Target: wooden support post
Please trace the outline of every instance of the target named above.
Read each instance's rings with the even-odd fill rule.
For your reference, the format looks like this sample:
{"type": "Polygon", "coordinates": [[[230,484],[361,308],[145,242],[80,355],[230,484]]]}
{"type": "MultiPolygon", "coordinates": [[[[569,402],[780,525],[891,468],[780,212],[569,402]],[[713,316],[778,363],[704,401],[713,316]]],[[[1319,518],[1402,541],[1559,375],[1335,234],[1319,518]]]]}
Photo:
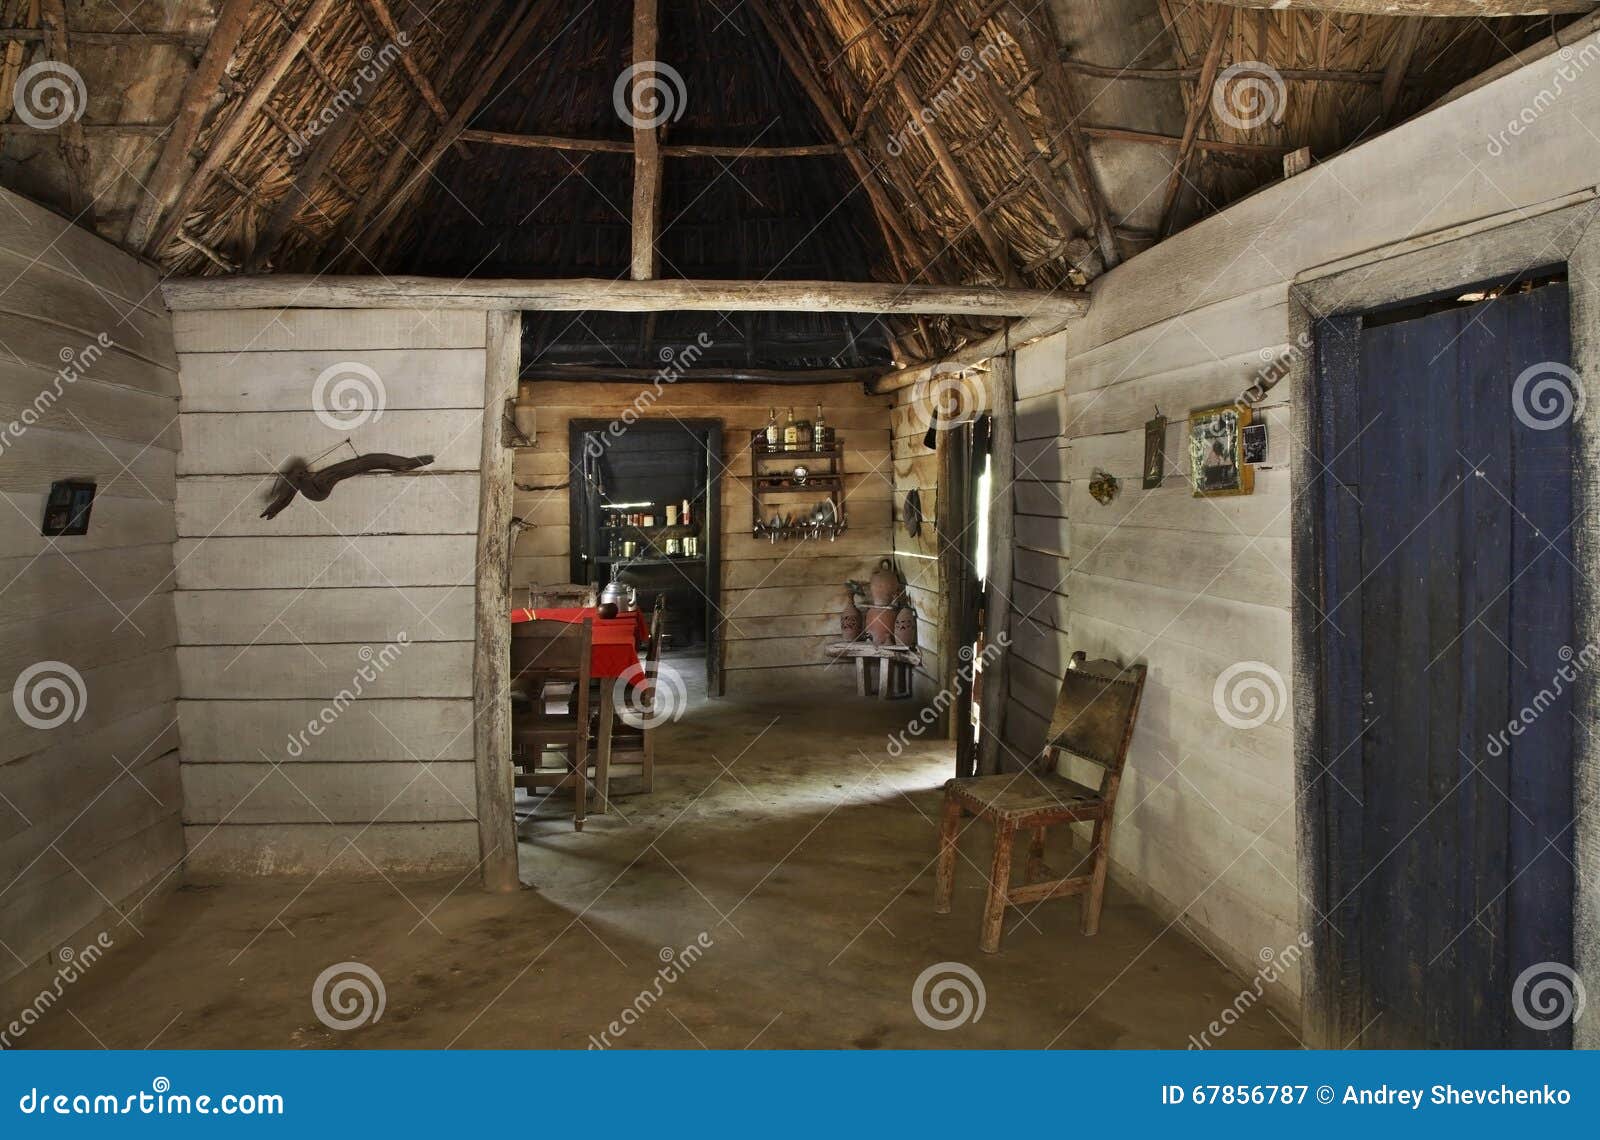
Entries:
{"type": "Polygon", "coordinates": [[[1009,687],[1008,670],[1015,525],[1014,499],[1016,416],[1013,352],[994,357],[989,375],[989,403],[992,422],[991,434],[988,568],[985,605],[985,642],[987,657],[983,663],[983,684],[978,757],[979,775],[1000,772],[1001,745],[1009,687]]]}
{"type": "Polygon", "coordinates": [[[226,123],[210,141],[206,154],[192,174],[181,185],[175,199],[145,251],[152,254],[160,250],[182,225],[186,214],[209,184],[212,177],[232,155],[302,51],[331,8],[334,0],[313,0],[286,42],[236,107],[226,123]]]}
{"type": "Polygon", "coordinates": [[[1160,236],[1168,236],[1176,223],[1176,208],[1184,182],[1184,175],[1202,123],[1208,115],[1212,100],[1211,95],[1234,13],[1228,7],[1219,5],[1213,10],[1210,41],[1201,68],[1196,90],[1190,105],[1183,133],[1166,190],[1161,211],[1160,236]]]}
{"type": "Polygon", "coordinates": [[[511,749],[509,579],[513,493],[513,451],[502,443],[502,423],[506,401],[516,397],[521,348],[521,313],[512,309],[487,312],[487,350],[480,466],[473,691],[474,707],[474,749],[481,867],[484,885],[490,891],[511,891],[519,886],[511,749]]]}
{"type": "MultiPolygon", "coordinates": [[[[647,81],[657,65],[658,12],[656,0],[634,0],[632,83],[628,91],[634,138],[634,173],[632,207],[632,242],[631,277],[635,280],[649,280],[656,277],[657,260],[655,243],[659,220],[662,183],[660,146],[658,131],[660,114],[645,105],[639,94],[647,89],[647,81]]],[[[671,102],[660,103],[659,111],[671,111],[671,102]]],[[[656,100],[665,98],[657,92],[656,100]]]]}

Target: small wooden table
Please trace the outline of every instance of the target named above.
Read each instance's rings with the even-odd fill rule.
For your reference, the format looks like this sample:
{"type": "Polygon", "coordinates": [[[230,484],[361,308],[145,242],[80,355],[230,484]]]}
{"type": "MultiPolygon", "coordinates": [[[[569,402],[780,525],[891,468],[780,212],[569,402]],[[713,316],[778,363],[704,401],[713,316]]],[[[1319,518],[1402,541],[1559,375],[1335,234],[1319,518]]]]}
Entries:
{"type": "Polygon", "coordinates": [[[852,659],[856,660],[858,694],[864,696],[876,695],[881,699],[909,699],[912,695],[911,670],[922,663],[920,651],[914,648],[891,644],[879,645],[870,641],[841,641],[827,644],[825,652],[837,659],[852,659]]]}
{"type": "Polygon", "coordinates": [[[512,624],[537,620],[561,621],[571,624],[593,617],[591,652],[591,676],[601,681],[595,772],[597,793],[597,812],[603,814],[609,806],[609,773],[613,739],[616,697],[614,680],[628,676],[632,685],[643,685],[646,680],[644,666],[639,654],[639,645],[649,637],[649,628],[642,610],[625,611],[614,618],[599,618],[597,607],[573,607],[569,608],[513,609],[510,614],[512,624]]]}

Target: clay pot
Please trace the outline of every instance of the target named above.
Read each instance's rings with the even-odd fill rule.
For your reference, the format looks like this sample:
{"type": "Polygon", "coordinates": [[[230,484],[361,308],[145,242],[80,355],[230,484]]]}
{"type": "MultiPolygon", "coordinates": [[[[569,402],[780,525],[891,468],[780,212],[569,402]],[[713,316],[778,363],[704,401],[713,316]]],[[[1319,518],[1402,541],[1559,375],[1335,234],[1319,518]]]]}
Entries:
{"type": "Polygon", "coordinates": [[[874,644],[882,646],[891,642],[893,635],[894,611],[890,606],[867,606],[865,628],[874,644]]]}
{"type": "Polygon", "coordinates": [[[878,569],[874,571],[869,580],[869,590],[873,604],[877,606],[887,606],[892,604],[900,594],[901,585],[889,559],[883,559],[878,569]]]}
{"type": "Polygon", "coordinates": [[[860,610],[855,604],[853,599],[847,598],[846,602],[839,615],[841,633],[845,640],[855,641],[860,638],[863,627],[863,618],[860,610]]]}
{"type": "Polygon", "coordinates": [[[913,648],[917,645],[918,623],[916,613],[908,606],[904,606],[898,610],[895,616],[892,629],[895,644],[909,648],[913,648]]]}

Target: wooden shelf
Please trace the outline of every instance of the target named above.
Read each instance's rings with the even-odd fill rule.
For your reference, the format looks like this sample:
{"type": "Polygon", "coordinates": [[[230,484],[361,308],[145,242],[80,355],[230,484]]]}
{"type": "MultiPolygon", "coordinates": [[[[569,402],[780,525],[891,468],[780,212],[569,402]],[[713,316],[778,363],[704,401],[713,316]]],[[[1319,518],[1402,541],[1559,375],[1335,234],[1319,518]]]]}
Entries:
{"type": "Polygon", "coordinates": [[[843,457],[844,447],[843,440],[835,438],[835,442],[827,448],[821,449],[806,448],[791,450],[781,448],[777,449],[768,449],[765,443],[764,431],[755,431],[753,436],[751,452],[753,459],[776,461],[782,459],[835,459],[843,457]]]}
{"type": "Polygon", "coordinates": [[[602,533],[617,533],[621,532],[646,534],[661,537],[699,536],[700,527],[698,523],[690,524],[664,524],[645,526],[626,524],[615,526],[603,526],[599,528],[602,533]]]}

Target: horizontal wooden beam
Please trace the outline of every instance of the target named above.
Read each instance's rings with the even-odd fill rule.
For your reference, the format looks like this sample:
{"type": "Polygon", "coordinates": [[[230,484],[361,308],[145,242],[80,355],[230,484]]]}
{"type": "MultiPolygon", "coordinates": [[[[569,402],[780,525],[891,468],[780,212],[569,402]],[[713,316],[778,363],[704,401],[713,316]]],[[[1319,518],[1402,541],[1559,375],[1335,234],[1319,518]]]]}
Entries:
{"type": "MultiPolygon", "coordinates": [[[[101,47],[132,48],[146,48],[159,45],[176,46],[198,51],[205,47],[208,38],[205,34],[175,31],[81,31],[74,29],[71,34],[74,44],[101,47]]],[[[0,28],[0,43],[11,42],[35,43],[44,41],[45,31],[40,28],[0,28]]]]}
{"type": "MultiPolygon", "coordinates": [[[[460,132],[462,141],[532,149],[549,149],[582,152],[633,155],[634,147],[632,141],[584,139],[559,136],[473,129],[460,132]]],[[[844,148],[838,144],[822,143],[787,146],[758,146],[679,144],[663,144],[659,150],[663,157],[769,158],[826,156],[844,154],[844,148]]]]}
{"type": "Polygon", "coordinates": [[[917,384],[935,375],[975,366],[1000,355],[1059,332],[1070,323],[1069,319],[1037,313],[1012,322],[1004,329],[986,338],[969,344],[938,360],[915,363],[885,374],[871,386],[873,394],[886,394],[917,384]]]}
{"type": "MultiPolygon", "coordinates": [[[[1096,78],[1167,82],[1193,81],[1200,76],[1199,66],[1166,68],[1120,67],[1084,62],[1066,54],[1069,49],[1062,49],[1061,65],[1064,70],[1096,78]]],[[[1308,68],[1275,68],[1274,72],[1284,81],[1328,82],[1373,85],[1381,85],[1386,74],[1380,70],[1351,70],[1308,68]]]]}
{"type": "Polygon", "coordinates": [[[653,382],[669,372],[674,382],[747,383],[782,384],[869,383],[891,369],[887,367],[800,369],[753,368],[749,367],[675,369],[651,369],[562,364],[529,364],[522,367],[520,379],[527,380],[639,384],[653,382]]]}
{"type": "MultiPolygon", "coordinates": [[[[1178,147],[1184,141],[1178,136],[1111,126],[1081,124],[1078,129],[1087,137],[1119,140],[1145,144],[1178,147]]],[[[1229,153],[1252,156],[1280,156],[1298,148],[1292,145],[1244,142],[1197,138],[1191,144],[1198,150],[1220,153],[1229,153]]]]}
{"type": "Polygon", "coordinates": [[[276,275],[166,279],[161,286],[169,309],[174,311],[267,308],[364,308],[523,309],[557,311],[771,311],[854,312],[884,315],[960,315],[1043,318],[1065,322],[1082,316],[1088,309],[1088,293],[963,285],[939,286],[868,282],[683,280],[523,279],[455,279],[397,276],[276,275]]]}
{"type": "Polygon", "coordinates": [[[1384,16],[1477,17],[1495,17],[1587,13],[1600,8],[1600,0],[1215,0],[1231,7],[1278,10],[1287,9],[1331,13],[1345,13],[1384,16]]]}

